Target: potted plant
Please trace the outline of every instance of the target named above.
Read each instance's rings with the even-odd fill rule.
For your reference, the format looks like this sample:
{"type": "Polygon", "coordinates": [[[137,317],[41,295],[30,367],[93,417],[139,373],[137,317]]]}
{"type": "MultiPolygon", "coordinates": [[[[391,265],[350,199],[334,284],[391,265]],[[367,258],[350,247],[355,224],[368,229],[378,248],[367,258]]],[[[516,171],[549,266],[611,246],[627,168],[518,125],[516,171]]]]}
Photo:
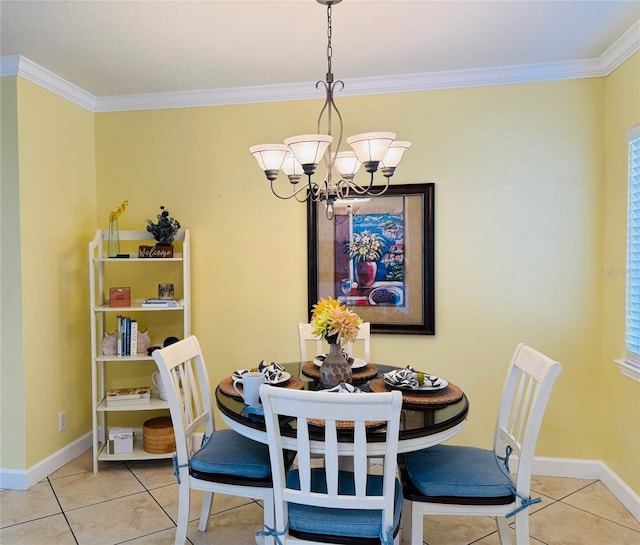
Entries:
{"type": "Polygon", "coordinates": [[[181,226],[180,222],[170,215],[170,211],[163,206],[159,206],[161,211],[157,216],[157,224],[150,219],[146,220],[147,225],[146,230],[151,233],[156,242],[156,247],[142,246],[139,247],[139,257],[173,257],[173,248],[172,244],[181,226]]]}
{"type": "Polygon", "coordinates": [[[363,232],[353,234],[345,245],[345,250],[349,258],[355,259],[356,267],[356,279],[361,287],[370,287],[374,283],[377,271],[377,261],[382,257],[385,244],[385,240],[379,235],[366,230],[361,231],[363,232]]]}

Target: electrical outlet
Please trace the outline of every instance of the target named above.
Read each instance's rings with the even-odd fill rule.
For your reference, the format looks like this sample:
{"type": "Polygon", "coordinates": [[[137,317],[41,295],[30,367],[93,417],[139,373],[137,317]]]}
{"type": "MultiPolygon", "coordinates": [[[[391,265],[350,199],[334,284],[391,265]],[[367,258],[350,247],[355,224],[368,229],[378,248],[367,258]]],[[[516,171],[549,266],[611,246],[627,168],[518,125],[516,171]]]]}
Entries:
{"type": "Polygon", "coordinates": [[[64,431],[67,427],[67,414],[66,410],[64,410],[59,412],[58,417],[58,427],[59,431],[64,431]]]}

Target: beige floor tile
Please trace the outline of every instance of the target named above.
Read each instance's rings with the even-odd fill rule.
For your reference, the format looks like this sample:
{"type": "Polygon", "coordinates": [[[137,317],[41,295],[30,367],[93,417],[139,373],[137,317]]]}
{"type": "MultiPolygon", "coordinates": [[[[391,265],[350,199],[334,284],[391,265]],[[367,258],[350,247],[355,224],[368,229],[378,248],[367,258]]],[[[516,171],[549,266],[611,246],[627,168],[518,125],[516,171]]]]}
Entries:
{"type": "Polygon", "coordinates": [[[0,543],[7,545],[75,545],[76,542],[71,531],[62,513],[8,527],[0,530],[0,543]]]}
{"type": "Polygon", "coordinates": [[[164,530],[138,538],[126,542],[126,545],[174,545],[175,541],[175,528],[164,530]]]}
{"type": "Polygon", "coordinates": [[[598,481],[564,499],[563,502],[587,511],[623,525],[640,533],[640,523],[633,516],[613,495],[605,485],[598,481]]]}
{"type": "Polygon", "coordinates": [[[532,476],[531,485],[532,496],[535,496],[535,493],[542,494],[554,499],[561,499],[594,482],[595,480],[558,477],[532,476]]]}
{"type": "Polygon", "coordinates": [[[220,545],[256,545],[255,533],[263,528],[263,509],[254,502],[248,505],[212,516],[209,521],[207,532],[198,532],[198,522],[189,523],[188,538],[196,545],[210,545],[214,543],[220,545]]]}
{"type": "Polygon", "coordinates": [[[80,545],[112,545],[174,527],[173,523],[152,498],[145,492],[108,501],[74,510],[67,513],[69,523],[80,545]]]}
{"type": "Polygon", "coordinates": [[[149,490],[160,487],[176,483],[176,478],[173,473],[173,464],[171,460],[151,460],[147,461],[142,461],[128,462],[126,464],[134,475],[141,481],[145,488],[149,490]]]}
{"type": "MultiPolygon", "coordinates": [[[[497,532],[493,534],[476,542],[473,542],[473,545],[500,545],[499,538],[497,532]]],[[[530,538],[529,545],[547,545],[542,542],[534,538],[530,538]]],[[[515,532],[511,530],[511,539],[513,544],[515,544],[515,532]]]]}
{"type": "Polygon", "coordinates": [[[44,517],[62,512],[49,483],[46,480],[36,484],[26,491],[5,489],[0,492],[0,527],[4,528],[15,524],[44,517]]]}
{"type": "Polygon", "coordinates": [[[580,510],[575,509],[561,502],[557,502],[533,514],[530,517],[530,535],[548,545],[638,545],[640,541],[640,533],[634,531],[613,522],[580,510]]]}
{"type": "Polygon", "coordinates": [[[423,541],[428,545],[466,545],[481,538],[485,537],[496,531],[496,526],[494,520],[489,517],[451,516],[425,516],[423,523],[423,541]]]}
{"type": "Polygon", "coordinates": [[[80,473],[91,472],[93,471],[93,466],[92,449],[89,449],[82,454],[59,469],[50,475],[49,476],[50,480],[56,479],[80,473]]]}
{"type": "MultiPolygon", "coordinates": [[[[173,520],[177,522],[178,508],[178,485],[174,484],[169,486],[154,489],[149,492],[173,520]]],[[[229,510],[239,506],[246,505],[253,502],[251,499],[215,493],[211,513],[214,514],[229,510]]],[[[202,501],[202,492],[197,490],[192,490],[191,495],[189,520],[199,520],[202,501]]]]}
{"type": "Polygon", "coordinates": [[[123,465],[101,470],[96,474],[92,473],[81,473],[53,480],[51,484],[62,506],[63,510],[67,511],[143,491],[143,487],[125,466],[123,465]]]}

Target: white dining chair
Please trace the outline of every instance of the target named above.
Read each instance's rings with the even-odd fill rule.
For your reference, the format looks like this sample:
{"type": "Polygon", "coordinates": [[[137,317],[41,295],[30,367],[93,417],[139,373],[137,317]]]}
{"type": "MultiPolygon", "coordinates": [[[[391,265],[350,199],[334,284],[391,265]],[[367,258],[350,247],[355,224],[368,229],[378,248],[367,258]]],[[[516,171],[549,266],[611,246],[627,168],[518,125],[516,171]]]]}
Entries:
{"type": "MultiPolygon", "coordinates": [[[[176,453],[174,457],[174,469],[178,482],[179,506],[175,545],[185,544],[188,524],[191,490],[203,490],[202,506],[198,530],[205,532],[215,492],[254,499],[263,500],[265,525],[274,525],[273,493],[268,446],[251,440],[229,429],[216,431],[211,401],[210,386],[203,355],[196,336],[190,337],[152,352],[167,396],[176,442],[176,453]],[[193,448],[194,434],[203,430],[205,434],[200,448],[193,448]]],[[[288,464],[293,457],[285,455],[288,464]]]]}
{"type": "Polygon", "coordinates": [[[516,545],[529,545],[529,506],[540,500],[530,498],[530,485],[534,452],[545,409],[553,386],[562,368],[560,363],[524,344],[520,344],[516,349],[508,369],[495,431],[492,450],[463,446],[439,445],[404,455],[404,463],[401,463],[405,498],[403,536],[410,536],[411,545],[423,545],[423,519],[425,515],[495,516],[501,545],[510,545],[509,524],[510,517],[514,516],[516,545]],[[517,464],[512,462],[511,456],[517,457],[517,464]]]}
{"type": "MultiPolygon", "coordinates": [[[[311,323],[298,323],[300,357],[300,362],[305,362],[313,360],[316,355],[326,353],[329,347],[323,341],[312,333],[311,323]],[[314,349],[313,353],[308,352],[311,347],[314,349]]],[[[355,343],[349,343],[343,347],[351,356],[358,357],[370,362],[370,322],[363,322],[359,327],[355,343]]]]}
{"type": "Polygon", "coordinates": [[[273,537],[282,545],[306,545],[313,543],[388,545],[398,541],[402,507],[402,492],[400,482],[396,475],[399,426],[402,396],[398,391],[383,393],[335,393],[324,391],[301,391],[262,385],[261,392],[270,451],[274,487],[275,527],[266,526],[263,535],[273,537]],[[367,457],[367,447],[378,427],[386,429],[385,455],[382,475],[369,473],[367,457]],[[297,468],[287,471],[282,452],[284,446],[297,451],[297,468]],[[289,420],[296,433],[283,435],[282,423],[289,420]],[[323,455],[324,465],[318,468],[313,462],[313,453],[323,455]]]}

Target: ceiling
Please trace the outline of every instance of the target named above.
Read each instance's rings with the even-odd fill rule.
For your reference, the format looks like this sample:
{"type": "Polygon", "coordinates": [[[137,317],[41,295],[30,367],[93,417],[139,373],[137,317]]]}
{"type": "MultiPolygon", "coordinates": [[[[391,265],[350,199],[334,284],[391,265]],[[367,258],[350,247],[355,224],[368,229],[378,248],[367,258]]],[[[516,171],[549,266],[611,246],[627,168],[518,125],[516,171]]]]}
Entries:
{"type": "MultiPolygon", "coordinates": [[[[0,51],[3,56],[20,55],[96,97],[222,89],[314,82],[324,78],[327,67],[327,9],[313,0],[115,1],[56,1],[0,0],[0,51]]],[[[333,71],[337,79],[377,78],[410,74],[457,73],[497,68],[552,66],[600,59],[621,37],[631,35],[640,44],[640,1],[594,0],[546,1],[420,0],[345,0],[333,7],[333,71]]]]}

